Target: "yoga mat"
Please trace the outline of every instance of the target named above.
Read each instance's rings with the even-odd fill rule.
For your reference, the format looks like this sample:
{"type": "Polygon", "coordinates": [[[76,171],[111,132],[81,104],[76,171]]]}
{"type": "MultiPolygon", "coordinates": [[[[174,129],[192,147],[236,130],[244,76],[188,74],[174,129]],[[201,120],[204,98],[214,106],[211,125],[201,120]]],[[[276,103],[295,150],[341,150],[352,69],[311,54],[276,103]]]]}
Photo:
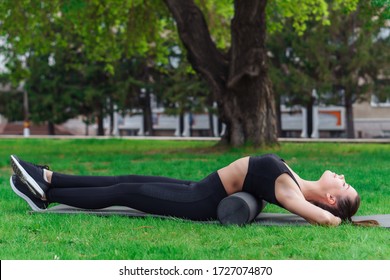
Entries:
{"type": "MultiPolygon", "coordinates": [[[[81,213],[105,216],[114,215],[119,215],[133,217],[147,217],[170,218],[166,216],[148,214],[131,208],[119,206],[113,206],[101,209],[91,210],[82,209],[62,204],[60,204],[41,211],[30,211],[33,213],[45,213],[68,214],[74,214],[81,213]]],[[[279,226],[301,226],[310,225],[304,219],[296,215],[292,214],[268,213],[261,213],[255,218],[254,223],[262,225],[279,226]]],[[[353,221],[372,220],[376,220],[381,227],[390,228],[390,214],[378,214],[380,215],[356,216],[352,217],[353,221]]]]}

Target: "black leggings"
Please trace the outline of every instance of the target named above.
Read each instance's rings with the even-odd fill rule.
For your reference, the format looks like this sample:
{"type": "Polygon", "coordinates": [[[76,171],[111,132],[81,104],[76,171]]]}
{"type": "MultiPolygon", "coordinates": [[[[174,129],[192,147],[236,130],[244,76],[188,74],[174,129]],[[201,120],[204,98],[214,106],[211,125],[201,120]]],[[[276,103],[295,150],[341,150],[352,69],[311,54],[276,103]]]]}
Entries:
{"type": "Polygon", "coordinates": [[[122,176],[83,176],[67,175],[53,172],[51,184],[46,196],[50,203],[55,202],[85,209],[99,209],[111,206],[126,206],[141,211],[152,214],[177,217],[193,220],[211,220],[217,218],[217,207],[220,201],[227,196],[227,194],[216,171],[199,182],[180,180],[165,177],[151,176],[128,175],[122,176]]]}

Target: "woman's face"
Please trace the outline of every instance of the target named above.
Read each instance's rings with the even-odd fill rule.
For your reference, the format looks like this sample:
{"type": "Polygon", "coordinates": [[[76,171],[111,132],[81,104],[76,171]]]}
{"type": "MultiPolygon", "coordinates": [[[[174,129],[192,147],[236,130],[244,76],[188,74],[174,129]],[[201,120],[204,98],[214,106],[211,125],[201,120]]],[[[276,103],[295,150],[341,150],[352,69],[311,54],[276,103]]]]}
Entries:
{"type": "Polygon", "coordinates": [[[340,175],[328,170],[326,170],[323,174],[320,179],[321,184],[327,192],[331,193],[332,195],[347,198],[351,201],[355,199],[358,194],[356,190],[346,182],[344,175],[340,175]]]}

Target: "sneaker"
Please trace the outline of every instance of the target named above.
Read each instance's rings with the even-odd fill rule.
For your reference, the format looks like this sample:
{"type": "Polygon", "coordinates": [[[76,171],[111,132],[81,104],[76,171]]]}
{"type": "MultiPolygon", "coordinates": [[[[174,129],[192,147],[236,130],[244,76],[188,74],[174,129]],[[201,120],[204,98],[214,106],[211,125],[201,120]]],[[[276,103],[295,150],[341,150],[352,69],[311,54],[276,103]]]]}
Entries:
{"type": "Polygon", "coordinates": [[[44,180],[44,169],[49,169],[49,166],[44,166],[32,164],[18,159],[15,155],[11,155],[11,163],[14,173],[26,184],[27,184],[34,196],[41,199],[45,197],[45,193],[49,187],[49,183],[44,180]]]}
{"type": "Polygon", "coordinates": [[[17,195],[25,200],[34,211],[38,211],[40,212],[46,210],[49,204],[49,203],[40,199],[35,197],[35,196],[30,190],[29,186],[22,181],[18,176],[14,174],[14,175],[11,176],[10,180],[10,184],[13,190],[17,195]]]}

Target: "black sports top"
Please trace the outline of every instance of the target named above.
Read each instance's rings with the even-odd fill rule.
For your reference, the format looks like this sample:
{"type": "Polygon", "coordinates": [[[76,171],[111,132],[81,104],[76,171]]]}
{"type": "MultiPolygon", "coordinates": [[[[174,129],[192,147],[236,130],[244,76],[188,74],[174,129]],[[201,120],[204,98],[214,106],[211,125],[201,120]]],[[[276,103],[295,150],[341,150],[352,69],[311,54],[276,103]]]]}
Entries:
{"type": "Polygon", "coordinates": [[[244,181],[243,187],[243,191],[250,193],[259,199],[262,199],[270,203],[283,207],[277,200],[275,194],[275,182],[278,177],[284,173],[289,174],[294,181],[299,185],[297,181],[289,169],[285,164],[283,159],[273,154],[265,154],[267,155],[251,157],[249,159],[249,164],[247,174],[244,181]]]}

